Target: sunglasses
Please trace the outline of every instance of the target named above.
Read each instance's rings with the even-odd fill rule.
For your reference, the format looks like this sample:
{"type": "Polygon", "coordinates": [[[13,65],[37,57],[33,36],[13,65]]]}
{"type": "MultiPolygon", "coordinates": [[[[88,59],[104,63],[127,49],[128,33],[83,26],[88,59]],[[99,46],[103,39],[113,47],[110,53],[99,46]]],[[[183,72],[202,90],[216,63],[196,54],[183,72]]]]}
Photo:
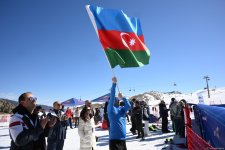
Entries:
{"type": "Polygon", "coordinates": [[[29,100],[32,101],[37,101],[37,98],[35,97],[29,97],[29,100]]]}

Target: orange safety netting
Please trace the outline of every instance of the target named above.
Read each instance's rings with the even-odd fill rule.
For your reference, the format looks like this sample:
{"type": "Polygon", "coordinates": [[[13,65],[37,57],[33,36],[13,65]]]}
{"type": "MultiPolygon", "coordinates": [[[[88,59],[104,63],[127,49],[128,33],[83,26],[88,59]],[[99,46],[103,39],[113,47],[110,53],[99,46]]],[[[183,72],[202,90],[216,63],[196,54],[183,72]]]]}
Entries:
{"type": "Polygon", "coordinates": [[[193,131],[191,128],[187,127],[186,128],[187,134],[187,138],[188,150],[216,150],[216,148],[214,148],[208,143],[198,135],[194,132],[193,131]]]}

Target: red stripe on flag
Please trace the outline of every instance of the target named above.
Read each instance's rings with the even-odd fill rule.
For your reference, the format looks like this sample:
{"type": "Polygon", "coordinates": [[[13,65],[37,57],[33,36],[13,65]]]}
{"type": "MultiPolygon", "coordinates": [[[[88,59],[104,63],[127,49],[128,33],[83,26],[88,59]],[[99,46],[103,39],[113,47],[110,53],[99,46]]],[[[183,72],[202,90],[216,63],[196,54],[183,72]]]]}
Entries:
{"type": "Polygon", "coordinates": [[[18,121],[10,123],[9,127],[11,127],[15,126],[20,125],[20,121],[18,121]]]}
{"type": "Polygon", "coordinates": [[[143,35],[138,36],[133,32],[122,32],[114,30],[98,30],[98,34],[99,34],[100,41],[104,49],[108,49],[109,48],[117,50],[125,50],[129,49],[133,51],[144,51],[148,50],[144,43],[144,39],[143,35]]]}

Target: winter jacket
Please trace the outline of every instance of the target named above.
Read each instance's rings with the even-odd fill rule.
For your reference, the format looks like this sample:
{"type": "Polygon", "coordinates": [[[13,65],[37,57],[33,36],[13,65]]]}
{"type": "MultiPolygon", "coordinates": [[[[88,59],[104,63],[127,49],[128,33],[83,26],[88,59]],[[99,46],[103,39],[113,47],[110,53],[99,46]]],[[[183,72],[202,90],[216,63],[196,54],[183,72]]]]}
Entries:
{"type": "Polygon", "coordinates": [[[108,101],[106,101],[104,107],[104,115],[103,115],[105,120],[108,120],[108,109],[107,111],[108,105],[108,101]]]}
{"type": "Polygon", "coordinates": [[[67,121],[65,120],[65,116],[64,112],[60,111],[62,110],[57,111],[59,110],[54,110],[54,111],[57,116],[57,121],[55,125],[50,129],[48,137],[48,143],[57,142],[59,140],[64,140],[66,137],[66,129],[67,121]]]}
{"type": "Polygon", "coordinates": [[[109,123],[110,121],[109,138],[111,140],[125,140],[126,138],[126,113],[131,107],[130,103],[129,102],[126,98],[123,98],[124,106],[120,106],[116,107],[114,106],[115,96],[115,91],[116,85],[114,82],[111,89],[111,93],[109,102],[107,107],[108,113],[109,123]]]}
{"type": "Polygon", "coordinates": [[[67,109],[69,110],[66,110],[66,115],[68,118],[72,118],[73,113],[72,113],[71,109],[67,109]]]}
{"type": "Polygon", "coordinates": [[[104,114],[106,114],[107,113],[108,101],[106,101],[104,107],[104,114]]]}
{"type": "Polygon", "coordinates": [[[185,119],[186,117],[185,121],[187,122],[185,122],[187,126],[191,128],[192,127],[190,115],[190,108],[188,104],[186,104],[184,108],[185,114],[185,119]]]}
{"type": "Polygon", "coordinates": [[[142,117],[143,119],[142,109],[139,105],[138,107],[134,107],[133,109],[133,113],[135,120],[136,124],[138,124],[142,125],[142,117]]]}
{"type": "Polygon", "coordinates": [[[95,126],[93,116],[92,118],[86,121],[86,122],[82,119],[80,119],[80,123],[78,127],[78,133],[80,137],[80,150],[96,150],[96,146],[95,131],[95,126]]]}
{"type": "Polygon", "coordinates": [[[175,101],[171,103],[169,107],[171,116],[171,118],[173,118],[177,115],[178,111],[178,106],[177,108],[178,103],[179,102],[175,101]]]}
{"type": "Polygon", "coordinates": [[[75,110],[74,113],[74,117],[80,117],[80,110],[75,110]]]}
{"type": "Polygon", "coordinates": [[[182,119],[184,115],[183,110],[183,104],[184,103],[180,102],[176,105],[177,113],[175,114],[175,118],[180,119],[181,117],[182,119]]]}
{"type": "Polygon", "coordinates": [[[168,113],[169,109],[167,109],[166,105],[161,103],[159,105],[159,109],[160,117],[164,118],[168,117],[168,113]]]}
{"type": "Polygon", "coordinates": [[[9,127],[9,131],[11,139],[11,145],[10,150],[45,150],[46,148],[46,144],[45,139],[44,130],[39,123],[39,120],[38,115],[34,114],[31,114],[26,108],[21,105],[19,105],[13,110],[13,114],[10,118],[9,127]]]}

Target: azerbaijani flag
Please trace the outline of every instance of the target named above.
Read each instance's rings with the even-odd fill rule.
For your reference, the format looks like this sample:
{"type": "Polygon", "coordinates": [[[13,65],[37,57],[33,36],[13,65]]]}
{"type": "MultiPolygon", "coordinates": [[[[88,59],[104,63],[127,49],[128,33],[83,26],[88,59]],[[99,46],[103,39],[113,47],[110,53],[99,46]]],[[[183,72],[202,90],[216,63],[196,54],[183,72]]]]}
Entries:
{"type": "Polygon", "coordinates": [[[144,39],[139,19],[132,17],[128,17],[123,11],[119,10],[111,9],[107,9],[91,5],[87,5],[86,8],[89,16],[95,29],[99,39],[103,47],[112,69],[119,64],[121,68],[132,67],[139,67],[145,65],[149,63],[150,53],[144,42],[144,39]]]}

